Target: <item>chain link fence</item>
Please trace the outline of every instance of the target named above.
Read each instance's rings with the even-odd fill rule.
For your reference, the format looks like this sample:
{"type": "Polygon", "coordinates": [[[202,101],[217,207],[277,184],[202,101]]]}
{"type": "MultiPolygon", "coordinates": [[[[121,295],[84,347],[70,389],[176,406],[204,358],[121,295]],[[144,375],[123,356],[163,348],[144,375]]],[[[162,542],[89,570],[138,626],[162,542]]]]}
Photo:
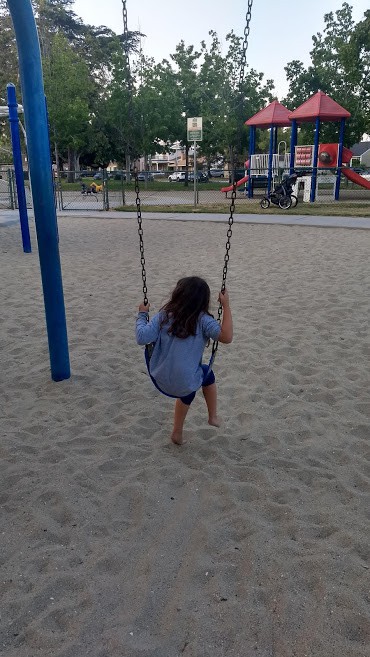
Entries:
{"type": "Polygon", "coordinates": [[[109,204],[107,182],[107,175],[105,171],[91,176],[86,176],[78,172],[60,172],[55,180],[55,186],[57,206],[59,210],[64,210],[68,211],[77,210],[109,210],[109,204]]]}
{"type": "Polygon", "coordinates": [[[0,209],[14,209],[14,195],[12,187],[12,169],[0,169],[0,209]]]}
{"type": "MultiPolygon", "coordinates": [[[[186,180],[184,171],[139,172],[139,180],[141,205],[144,211],[148,208],[169,209],[182,207],[186,210],[195,207],[210,211],[215,207],[224,207],[227,212],[231,199],[231,179],[229,172],[219,169],[212,173],[200,172],[194,190],[194,181],[191,172],[186,180]]],[[[130,210],[136,208],[136,196],[133,174],[127,181],[125,172],[113,171],[102,171],[92,175],[87,175],[82,172],[62,172],[54,179],[55,203],[58,210],[71,211],[100,211],[120,208],[130,210]]],[[[253,198],[248,198],[248,184],[242,179],[246,176],[244,170],[237,170],[235,176],[237,182],[236,199],[238,208],[248,213],[248,206],[258,204],[267,193],[268,179],[257,170],[251,171],[253,198]]],[[[12,168],[0,169],[0,209],[18,209],[15,175],[12,168]]],[[[360,203],[370,210],[370,190],[353,183],[342,175],[340,189],[340,202],[360,203]]],[[[334,203],[335,175],[318,176],[319,182],[317,188],[317,212],[321,203],[334,203]]],[[[32,199],[28,172],[24,172],[27,207],[32,208],[32,199]]],[[[300,178],[298,189],[292,192],[297,195],[300,204],[304,199],[304,179],[300,178]]],[[[272,177],[272,185],[276,187],[281,182],[281,175],[272,177]]],[[[365,171],[362,180],[370,182],[370,176],[365,171]]]]}
{"type": "MultiPolygon", "coordinates": [[[[205,172],[198,172],[196,184],[194,186],[194,177],[191,171],[187,177],[184,171],[174,172],[170,170],[158,172],[139,172],[140,196],[142,207],[164,207],[183,206],[187,207],[204,206],[205,210],[210,206],[222,204],[227,208],[230,204],[232,185],[228,171],[218,170],[212,176],[205,172]]],[[[109,203],[111,208],[136,206],[136,197],[133,180],[126,182],[126,174],[121,174],[108,174],[109,203]],[[118,190],[117,180],[120,180],[121,186],[118,190]]],[[[240,180],[246,176],[244,170],[236,173],[236,179],[238,183],[237,192],[238,199],[247,201],[246,194],[246,185],[240,180]]],[[[262,197],[267,189],[267,178],[254,183],[254,195],[262,197]]]]}
{"type": "MultiPolygon", "coordinates": [[[[140,198],[143,209],[161,207],[170,208],[176,206],[192,207],[197,206],[207,211],[207,207],[224,205],[226,210],[230,204],[232,185],[229,172],[220,170],[216,176],[210,176],[206,173],[200,173],[195,190],[193,177],[190,175],[186,185],[185,172],[177,172],[177,178],[174,172],[141,172],[139,181],[140,187],[140,198]]],[[[245,176],[245,171],[238,171],[235,177],[237,182],[236,197],[239,207],[245,208],[246,213],[251,204],[259,203],[268,193],[268,175],[261,175],[260,170],[251,170],[251,185],[253,198],[249,198],[248,182],[244,180],[245,176]]],[[[133,183],[128,183],[124,180],[120,180],[121,188],[117,185],[119,174],[113,174],[116,180],[112,179],[108,173],[107,184],[110,208],[120,207],[129,209],[135,207],[136,197],[133,183]]],[[[368,202],[370,207],[370,190],[351,182],[342,175],[340,186],[340,201],[363,204],[368,202]]],[[[327,176],[318,176],[316,191],[317,204],[339,203],[334,200],[336,176],[332,174],[327,176]]],[[[292,192],[297,195],[299,203],[304,202],[304,192],[310,185],[310,174],[305,186],[304,179],[299,179],[298,187],[292,192]]],[[[271,191],[281,184],[283,174],[272,176],[271,185],[271,191]]],[[[364,174],[363,181],[370,181],[364,174]]]]}
{"type": "MultiPolygon", "coordinates": [[[[0,209],[18,209],[18,199],[15,172],[12,167],[0,168],[0,209]]],[[[31,191],[28,171],[24,171],[24,184],[27,208],[32,209],[32,196],[31,191]]]]}

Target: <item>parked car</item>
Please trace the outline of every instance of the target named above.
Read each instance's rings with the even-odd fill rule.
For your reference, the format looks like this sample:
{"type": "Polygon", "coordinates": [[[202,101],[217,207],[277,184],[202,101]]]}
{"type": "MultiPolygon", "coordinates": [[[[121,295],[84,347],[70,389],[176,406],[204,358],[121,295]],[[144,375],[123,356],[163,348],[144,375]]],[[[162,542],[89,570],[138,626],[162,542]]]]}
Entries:
{"type": "Polygon", "coordinates": [[[102,180],[103,178],[103,174],[102,172],[98,172],[94,174],[93,179],[96,180],[102,180]]]}
{"type": "Polygon", "coordinates": [[[154,179],[153,173],[149,172],[141,171],[143,172],[139,172],[137,177],[139,181],[153,181],[154,179]]]}
{"type": "MultiPolygon", "coordinates": [[[[201,183],[209,182],[208,181],[209,179],[207,174],[203,172],[197,172],[197,181],[201,183]]],[[[188,178],[189,182],[193,182],[194,180],[194,174],[193,172],[189,172],[188,178]]]]}
{"type": "Polygon", "coordinates": [[[114,179],[117,180],[126,180],[126,172],[121,170],[116,170],[114,173],[114,179]]]}
{"type": "MultiPolygon", "coordinates": [[[[108,178],[116,180],[126,180],[126,172],[122,170],[118,170],[118,169],[114,171],[113,171],[108,174],[108,178]]],[[[132,175],[134,174],[131,171],[132,175]]]]}
{"type": "Polygon", "coordinates": [[[178,172],[174,172],[168,176],[168,181],[171,182],[177,182],[184,181],[185,179],[185,172],[183,171],[176,171],[178,172]]]}
{"type": "Polygon", "coordinates": [[[368,175],[370,172],[370,170],[365,168],[366,167],[352,167],[352,170],[356,173],[360,175],[368,175]]]}
{"type": "Polygon", "coordinates": [[[209,177],[215,178],[217,177],[221,178],[224,177],[224,171],[223,169],[219,169],[211,168],[209,171],[209,177]]]}

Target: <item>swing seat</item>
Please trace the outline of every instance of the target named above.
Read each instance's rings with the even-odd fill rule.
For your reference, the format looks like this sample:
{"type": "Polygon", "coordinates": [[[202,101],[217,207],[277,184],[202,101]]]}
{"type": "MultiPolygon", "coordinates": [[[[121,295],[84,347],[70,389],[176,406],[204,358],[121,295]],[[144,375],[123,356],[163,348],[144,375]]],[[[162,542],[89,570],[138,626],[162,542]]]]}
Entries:
{"type": "MultiPolygon", "coordinates": [[[[144,357],[145,355],[145,361],[148,373],[151,380],[156,389],[164,395],[170,398],[178,399],[180,397],[173,395],[169,394],[165,392],[160,388],[155,380],[152,376],[150,372],[150,359],[154,348],[154,344],[150,344],[145,346],[144,357]]],[[[207,371],[204,378],[206,378],[211,370],[212,369],[216,353],[216,350],[213,350],[211,356],[209,363],[207,367],[207,371]]]]}
{"type": "Polygon", "coordinates": [[[156,389],[164,395],[171,398],[175,398],[176,400],[177,396],[171,395],[165,392],[160,388],[155,380],[152,376],[150,372],[150,360],[152,353],[154,344],[150,344],[145,346],[145,360],[149,376],[156,389]]]}

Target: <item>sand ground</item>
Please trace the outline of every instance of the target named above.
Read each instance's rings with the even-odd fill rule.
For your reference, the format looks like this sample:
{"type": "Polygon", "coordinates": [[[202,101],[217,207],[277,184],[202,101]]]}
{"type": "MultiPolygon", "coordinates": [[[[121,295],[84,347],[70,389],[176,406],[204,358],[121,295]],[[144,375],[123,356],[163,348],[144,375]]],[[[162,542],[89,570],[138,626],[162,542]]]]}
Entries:
{"type": "MultiPolygon", "coordinates": [[[[235,324],[234,344],[220,347],[215,372],[219,385],[219,410],[225,424],[218,430],[208,426],[202,394],[197,396],[186,424],[187,445],[179,448],[169,443],[173,403],[153,389],[145,371],[142,352],[134,341],[134,322],[141,289],[137,234],[133,220],[68,218],[58,220],[73,377],[56,385],[50,378],[37,252],[22,255],[18,226],[0,228],[1,472],[0,495],[1,529],[1,646],[5,657],[362,657],[370,656],[370,334],[369,231],[278,226],[236,225],[234,232],[228,284],[235,324]]],[[[195,272],[208,278],[215,302],[221,277],[226,228],[220,224],[155,221],[144,225],[149,292],[153,312],[159,308],[179,276],[195,272]]]]}

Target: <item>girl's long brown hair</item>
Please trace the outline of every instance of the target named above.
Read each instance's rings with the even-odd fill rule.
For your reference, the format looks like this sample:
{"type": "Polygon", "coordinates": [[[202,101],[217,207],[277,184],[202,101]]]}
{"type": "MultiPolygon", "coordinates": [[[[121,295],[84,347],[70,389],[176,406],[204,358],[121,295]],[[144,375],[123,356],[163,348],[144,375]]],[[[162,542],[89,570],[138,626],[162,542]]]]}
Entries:
{"type": "Polygon", "coordinates": [[[163,306],[161,310],[164,316],[161,322],[161,326],[170,321],[168,333],[182,339],[184,339],[191,335],[195,335],[200,314],[205,313],[209,314],[210,293],[210,289],[206,281],[199,277],[193,276],[180,279],[172,293],[170,300],[163,306]]]}

